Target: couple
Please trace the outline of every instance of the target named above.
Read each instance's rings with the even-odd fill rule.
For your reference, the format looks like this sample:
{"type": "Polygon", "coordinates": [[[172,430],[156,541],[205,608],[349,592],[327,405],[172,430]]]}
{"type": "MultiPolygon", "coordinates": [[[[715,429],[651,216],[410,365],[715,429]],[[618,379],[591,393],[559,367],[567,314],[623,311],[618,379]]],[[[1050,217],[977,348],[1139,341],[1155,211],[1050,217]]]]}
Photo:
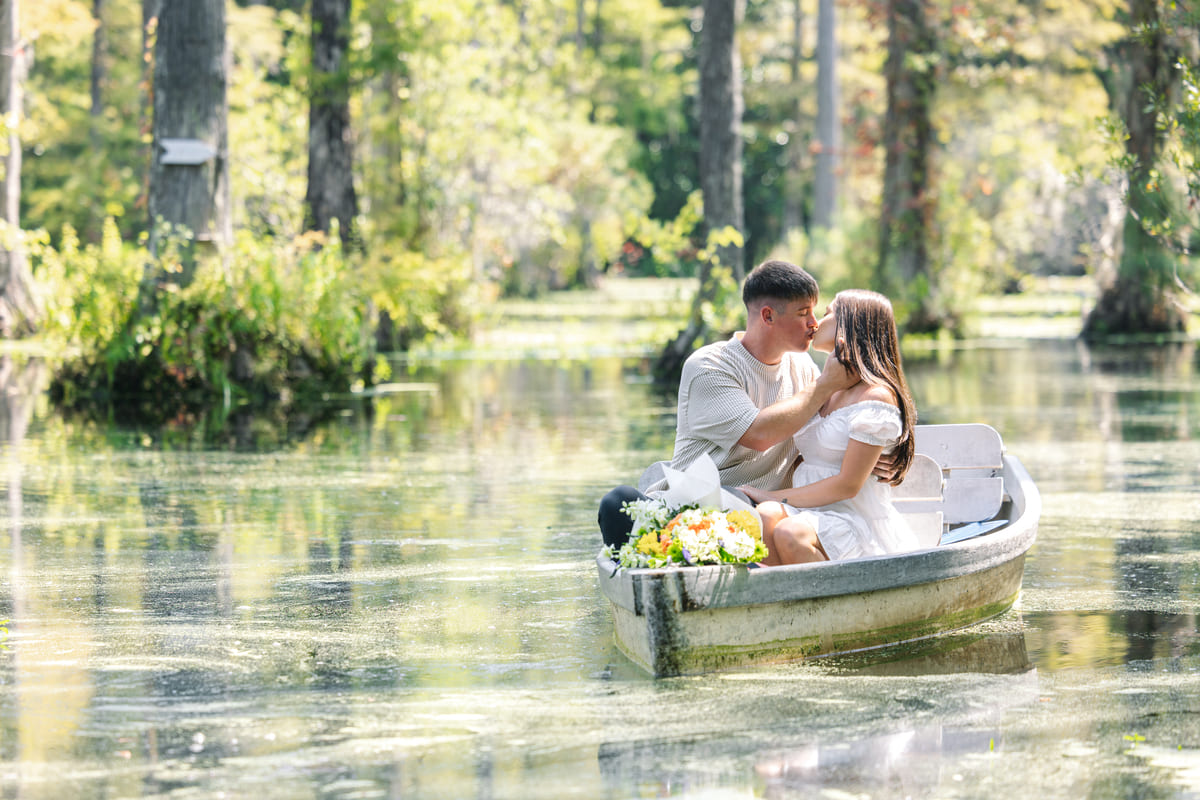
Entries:
{"type": "MultiPolygon", "coordinates": [[[[821,319],[817,321],[818,287],[814,278],[798,266],[773,259],[756,267],[745,279],[742,295],[748,316],[746,330],[695,351],[684,365],[678,395],[677,432],[672,466],[682,471],[704,452],[716,462],[723,485],[738,487],[759,507],[771,565],[851,558],[916,549],[916,539],[890,502],[890,486],[900,483],[914,458],[916,413],[901,366],[896,326],[890,303],[878,293],[851,289],[837,294],[821,319]],[[832,354],[820,371],[808,351],[810,347],[832,354]]],[[[635,488],[624,485],[609,492],[600,503],[599,522],[605,543],[618,547],[627,540],[633,522],[621,509],[622,503],[647,497],[635,488]]],[[[651,494],[666,488],[664,479],[645,488],[651,494]]]]}

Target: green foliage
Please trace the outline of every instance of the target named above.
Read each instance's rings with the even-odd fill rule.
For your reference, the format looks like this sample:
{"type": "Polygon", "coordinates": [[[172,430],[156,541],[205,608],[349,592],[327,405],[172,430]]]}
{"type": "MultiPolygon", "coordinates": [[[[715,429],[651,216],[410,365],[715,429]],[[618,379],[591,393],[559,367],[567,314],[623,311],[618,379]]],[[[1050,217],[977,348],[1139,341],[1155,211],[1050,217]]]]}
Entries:
{"type": "Polygon", "coordinates": [[[727,335],[745,324],[745,309],[741,299],[741,287],[734,277],[733,266],[722,262],[720,254],[726,248],[741,248],[745,245],[741,233],[729,225],[709,232],[705,247],[696,253],[696,258],[708,267],[700,270],[703,282],[696,295],[692,316],[699,321],[696,331],[705,339],[712,333],[727,335]]]}
{"type": "MultiPolygon", "coordinates": [[[[1016,279],[1012,268],[1006,269],[1001,251],[993,237],[993,229],[972,204],[962,203],[959,196],[945,187],[938,194],[937,215],[941,224],[936,249],[930,253],[930,268],[927,280],[920,281],[900,298],[893,298],[899,319],[905,320],[914,308],[920,308],[942,320],[945,331],[960,336],[966,334],[967,318],[965,312],[984,289],[994,291],[1007,289],[1010,281],[1016,279]]],[[[958,183],[954,174],[943,174],[944,186],[958,183]]]]}
{"type": "Polygon", "coordinates": [[[741,301],[740,288],[730,267],[717,264],[710,269],[706,280],[707,292],[702,286],[699,313],[703,331],[724,335],[745,326],[745,309],[741,301]]]}
{"type": "MultiPolygon", "coordinates": [[[[1147,258],[1148,265],[1157,265],[1157,269],[1148,270],[1152,291],[1173,290],[1184,280],[1193,281],[1200,271],[1192,255],[1200,244],[1200,55],[1193,44],[1200,30],[1200,10],[1167,2],[1163,8],[1161,25],[1163,35],[1173,43],[1172,90],[1163,94],[1152,87],[1140,87],[1150,96],[1163,144],[1159,163],[1152,165],[1133,165],[1125,162],[1131,173],[1144,175],[1144,182],[1128,187],[1130,205],[1140,212],[1142,232],[1174,255],[1169,258],[1147,258]],[[1133,173],[1134,166],[1142,168],[1140,173],[1133,173]]],[[[1135,31],[1133,35],[1147,35],[1151,32],[1135,31]]]]}
{"type": "MultiPolygon", "coordinates": [[[[214,337],[196,369],[196,385],[220,389],[217,364],[237,363],[216,345],[217,330],[242,340],[235,352],[255,351],[255,375],[289,374],[289,358],[315,373],[328,354],[264,310],[281,298],[321,315],[319,341],[348,348],[346,373],[368,374],[375,321],[380,348],[393,349],[469,330],[475,309],[499,295],[522,296],[593,283],[600,272],[672,277],[702,275],[715,244],[695,239],[703,228],[697,163],[696,44],[703,23],[696,3],[610,0],[581,7],[573,0],[486,4],[470,0],[363,0],[356,2],[347,63],[364,252],[353,257],[306,245],[301,237],[308,128],[309,20],[303,3],[281,1],[228,6],[230,145],[234,227],[245,235],[229,254],[229,267],[168,298],[158,313],[197,314],[195,330],[214,337]],[[357,282],[339,310],[301,302],[286,273],[309,274],[328,258],[338,261],[337,279],[357,282]],[[215,290],[216,275],[252,296],[238,302],[215,290]]],[[[940,50],[927,58],[943,74],[936,105],[938,204],[930,227],[932,278],[913,295],[955,307],[977,289],[1010,290],[1028,275],[1090,270],[1105,251],[1109,159],[1123,131],[1107,142],[1094,129],[1108,107],[1101,80],[1123,35],[1120,0],[1019,3],[932,3],[940,50]]],[[[146,255],[131,244],[146,234],[144,199],[150,123],[139,0],[106,0],[104,113],[90,116],[91,3],[87,0],[22,3],[23,30],[38,42],[21,133],[25,154],[22,219],[27,226],[60,234],[36,234],[39,279],[68,290],[51,300],[53,333],[78,349],[162,353],[178,357],[152,325],[137,338],[128,317],[146,255]]],[[[752,2],[739,32],[743,65],[747,262],[775,255],[805,264],[829,293],[848,286],[873,286],[884,144],[880,139],[886,94],[882,76],[886,31],[877,2],[838,6],[843,136],[837,221],[833,229],[784,231],[810,201],[816,97],[815,0],[805,0],[799,74],[792,76],[792,3],[752,2]]],[[[1183,199],[1155,230],[1182,251],[1196,249],[1200,100],[1191,60],[1179,60],[1182,94],[1160,100],[1171,161],[1155,167],[1183,199]]],[[[705,322],[724,329],[727,308],[720,298],[703,310],[705,322]]],[[[713,268],[717,297],[735,298],[725,269],[713,268]]],[[[1186,42],[1191,21],[1167,18],[1186,42]]]]}
{"type": "Polygon", "coordinates": [[[630,157],[630,165],[647,178],[653,190],[648,213],[652,219],[663,221],[675,218],[699,185],[698,163],[699,136],[697,116],[692,111],[697,89],[695,37],[688,23],[689,10],[641,0],[607,0],[598,6],[600,18],[591,20],[584,37],[590,42],[582,54],[581,72],[586,76],[585,91],[589,94],[594,119],[632,132],[637,144],[630,157]]]}
{"type": "Polygon", "coordinates": [[[1127,334],[1175,335],[1187,331],[1188,315],[1179,300],[1180,292],[1198,273],[1193,247],[1200,242],[1200,202],[1197,158],[1200,154],[1200,118],[1195,69],[1198,59],[1195,42],[1200,25],[1200,13],[1186,4],[1150,1],[1132,4],[1127,19],[1127,63],[1115,70],[1108,84],[1114,107],[1122,111],[1121,119],[1105,119],[1101,128],[1110,140],[1119,139],[1123,152],[1112,158],[1112,166],[1123,171],[1127,179],[1124,201],[1127,210],[1121,235],[1121,256],[1116,269],[1106,269],[1101,275],[1101,293],[1086,319],[1082,336],[1091,341],[1127,334]],[[1152,130],[1145,122],[1153,118],[1152,130]]]}
{"type": "Polygon", "coordinates": [[[306,179],[308,127],[307,101],[300,78],[307,70],[308,49],[293,45],[307,39],[303,18],[292,12],[275,12],[266,6],[229,9],[228,46],[233,58],[227,97],[230,108],[228,131],[230,151],[235,154],[230,175],[234,227],[260,235],[289,239],[302,233],[306,179]]]}
{"type": "MultiPolygon", "coordinates": [[[[466,252],[474,263],[475,278],[488,280],[508,295],[533,295],[546,289],[578,285],[619,256],[627,220],[646,214],[653,198],[647,180],[630,166],[640,151],[634,134],[617,123],[592,94],[598,63],[567,22],[574,19],[574,4],[559,2],[519,9],[503,4],[479,4],[465,0],[413,0],[400,4],[363,4],[359,20],[370,25],[363,42],[388,57],[363,56],[360,113],[375,158],[365,170],[364,193],[372,213],[365,226],[370,248],[397,246],[439,259],[466,252]]],[[[603,42],[634,25],[627,21],[604,29],[603,42]]],[[[605,24],[617,12],[605,5],[605,24]]],[[[651,42],[638,38],[647,54],[651,42]]]]}
{"type": "Polygon", "coordinates": [[[40,290],[45,311],[43,331],[50,340],[76,354],[96,342],[113,341],[120,336],[137,304],[138,284],[143,272],[144,251],[124,243],[114,219],[104,220],[100,241],[96,244],[82,244],[75,230],[67,224],[60,233],[58,248],[53,247],[45,230],[30,234],[28,242],[31,267],[40,290]]]}
{"type": "Polygon", "coordinates": [[[818,280],[823,298],[831,299],[838,291],[849,288],[868,287],[872,284],[878,252],[878,222],[861,209],[847,209],[842,215],[838,225],[828,229],[815,229],[810,235],[800,231],[791,231],[767,257],[788,260],[801,265],[818,280]]]}
{"type": "Polygon", "coordinates": [[[623,247],[618,270],[639,277],[677,277],[697,275],[702,258],[694,238],[703,220],[703,208],[702,191],[694,190],[674,218],[663,223],[647,216],[634,215],[627,222],[628,238],[623,247]]]}
{"type": "Polygon", "coordinates": [[[1096,268],[1115,235],[1113,211],[1120,202],[1109,160],[1120,144],[1096,135],[1096,120],[1106,116],[1110,104],[1102,82],[1077,73],[1080,65],[1091,62],[1099,71],[1105,50],[1121,33],[1111,20],[1112,6],[1093,9],[1065,3],[1054,14],[1044,10],[1027,24],[1045,25],[1044,41],[1036,48],[1027,40],[1014,44],[1023,60],[967,70],[950,90],[956,93],[955,107],[970,97],[973,114],[941,117],[938,125],[948,138],[942,189],[969,206],[990,229],[990,260],[977,260],[968,252],[966,261],[984,270],[977,278],[987,290],[1010,290],[1028,275],[1081,274],[1096,268]],[[1081,24],[1092,13],[1090,24],[1081,24]]]}
{"type": "Polygon", "coordinates": [[[430,258],[413,251],[394,253],[378,250],[367,258],[363,268],[363,278],[370,289],[367,299],[371,307],[385,315],[378,338],[382,348],[395,351],[409,350],[413,345],[465,334],[472,328],[475,315],[473,311],[482,299],[479,282],[472,280],[468,259],[462,256],[439,258],[430,258]]]}
{"type": "MultiPolygon", "coordinates": [[[[339,241],[312,234],[287,242],[281,240],[263,241],[244,234],[239,236],[224,268],[214,260],[198,273],[195,282],[177,294],[181,307],[190,303],[200,315],[208,304],[222,310],[212,331],[194,326],[209,339],[205,345],[213,375],[226,370],[229,357],[241,347],[254,360],[252,386],[272,387],[311,374],[322,376],[321,388],[349,388],[355,376],[362,376],[372,353],[364,317],[366,303],[354,260],[344,252],[339,241]]],[[[186,314],[179,316],[177,338],[164,340],[164,345],[191,347],[185,335],[192,335],[192,324],[186,314]]]]}
{"type": "Polygon", "coordinates": [[[104,219],[115,218],[124,237],[133,238],[145,227],[144,215],[135,214],[144,183],[147,163],[144,132],[139,124],[149,116],[143,109],[145,88],[141,73],[141,3],[136,0],[109,0],[105,3],[106,79],[101,86],[105,101],[98,116],[91,115],[90,82],[92,27],[91,4],[73,0],[49,0],[21,5],[23,39],[36,42],[35,57],[26,88],[26,117],[19,130],[23,149],[21,218],[31,227],[54,231],[71,228],[86,242],[100,241],[104,219]]]}
{"type": "Polygon", "coordinates": [[[138,411],[151,417],[196,411],[222,395],[231,404],[287,401],[350,391],[379,381],[370,308],[383,304],[410,339],[445,331],[445,308],[462,309],[444,295],[461,287],[440,264],[425,264],[416,257],[405,258],[386,272],[392,282],[385,283],[378,268],[360,265],[333,240],[315,234],[288,241],[240,235],[228,256],[203,258],[192,282],[183,288],[170,278],[179,273],[178,254],[187,242],[166,242],[151,265],[146,250],[121,243],[114,222],[108,221],[101,244],[80,246],[72,231],[63,232],[63,246],[55,250],[42,235],[30,249],[38,282],[45,289],[48,312],[47,337],[69,348],[53,391],[64,404],[105,407],[144,403],[138,411]],[[153,309],[139,312],[137,299],[144,265],[163,276],[153,309]],[[394,293],[405,292],[414,302],[402,305],[394,293]]]}

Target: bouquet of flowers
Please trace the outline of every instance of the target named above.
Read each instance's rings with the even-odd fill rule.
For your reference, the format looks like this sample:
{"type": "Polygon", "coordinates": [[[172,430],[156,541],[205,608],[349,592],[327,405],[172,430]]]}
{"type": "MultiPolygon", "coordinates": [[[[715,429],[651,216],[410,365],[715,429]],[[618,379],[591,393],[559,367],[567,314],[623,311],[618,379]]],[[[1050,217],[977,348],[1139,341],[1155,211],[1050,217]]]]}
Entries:
{"type": "Polygon", "coordinates": [[[623,510],[634,520],[630,540],[614,552],[611,546],[606,548],[607,554],[623,567],[646,568],[714,564],[730,564],[756,562],[766,558],[768,551],[762,540],[761,522],[755,513],[745,509],[725,510],[693,504],[674,508],[659,498],[624,503],[623,510]]]}

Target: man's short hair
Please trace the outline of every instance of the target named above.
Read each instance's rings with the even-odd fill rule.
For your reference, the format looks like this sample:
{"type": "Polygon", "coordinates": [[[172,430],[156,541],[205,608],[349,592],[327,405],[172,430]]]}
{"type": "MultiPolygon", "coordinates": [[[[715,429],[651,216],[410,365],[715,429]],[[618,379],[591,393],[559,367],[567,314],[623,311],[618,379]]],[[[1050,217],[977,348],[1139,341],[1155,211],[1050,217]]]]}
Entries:
{"type": "Polygon", "coordinates": [[[755,267],[745,279],[742,290],[743,303],[748,307],[754,302],[769,299],[790,302],[798,300],[817,300],[819,293],[817,281],[808,272],[796,265],[782,260],[768,260],[755,267]]]}

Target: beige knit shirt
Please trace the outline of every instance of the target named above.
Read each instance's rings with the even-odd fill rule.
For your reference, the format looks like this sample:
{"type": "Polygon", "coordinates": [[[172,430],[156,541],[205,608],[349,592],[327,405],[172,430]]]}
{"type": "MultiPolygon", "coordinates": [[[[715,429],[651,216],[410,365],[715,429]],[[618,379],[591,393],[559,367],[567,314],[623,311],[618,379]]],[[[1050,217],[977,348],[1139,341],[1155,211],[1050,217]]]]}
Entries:
{"type": "MultiPolygon", "coordinates": [[[[683,367],[679,390],[676,440],[671,467],[684,470],[703,453],[708,453],[718,467],[723,485],[733,487],[747,484],[768,490],[782,488],[798,453],[792,436],[762,453],[737,443],[754,421],[760,409],[793,396],[801,388],[817,379],[819,370],[809,353],[787,352],[779,364],[767,365],[754,358],[741,343],[741,331],[728,340],[707,345],[692,353],[683,367]]],[[[665,480],[648,487],[651,491],[665,489],[665,480]]]]}

